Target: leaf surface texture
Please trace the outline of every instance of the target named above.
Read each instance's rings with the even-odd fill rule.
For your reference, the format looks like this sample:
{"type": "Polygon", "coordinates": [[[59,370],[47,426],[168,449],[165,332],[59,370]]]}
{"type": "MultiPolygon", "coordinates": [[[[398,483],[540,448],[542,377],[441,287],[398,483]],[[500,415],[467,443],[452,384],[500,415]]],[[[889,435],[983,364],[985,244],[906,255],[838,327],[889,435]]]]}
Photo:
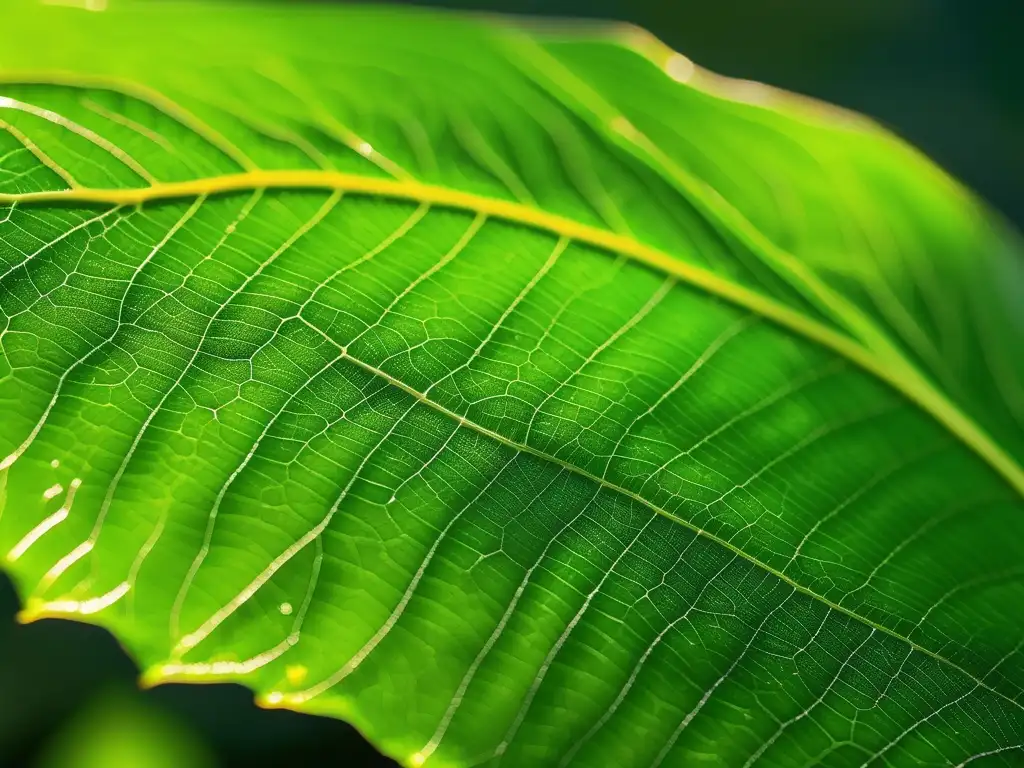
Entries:
{"type": "Polygon", "coordinates": [[[0,551],[26,603],[25,617],[64,616],[108,626],[142,664],[145,680],[241,680],[266,704],[344,717],[408,765],[611,766],[1016,765],[1024,737],[1024,431],[1023,285],[1019,242],[954,181],[869,121],[760,86],[715,78],[635,29],[540,28],[398,10],[124,5],[104,14],[14,4],[2,11],[12,36],[0,55],[0,551]]]}

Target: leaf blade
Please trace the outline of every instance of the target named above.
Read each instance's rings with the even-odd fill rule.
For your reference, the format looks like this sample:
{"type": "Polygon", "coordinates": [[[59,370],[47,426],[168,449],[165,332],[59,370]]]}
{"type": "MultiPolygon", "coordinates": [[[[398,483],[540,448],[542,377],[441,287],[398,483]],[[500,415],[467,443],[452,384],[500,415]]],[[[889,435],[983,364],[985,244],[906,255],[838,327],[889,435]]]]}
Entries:
{"type": "MultiPolygon", "coordinates": [[[[990,616],[1019,592],[1013,537],[1021,501],[1003,486],[1014,478],[1011,446],[1001,480],[901,397],[840,362],[834,353],[865,357],[877,379],[908,381],[959,409],[965,395],[944,398],[934,370],[891,322],[896,305],[916,313],[895,283],[885,315],[853,298],[871,339],[816,310],[739,254],[735,223],[709,224],[664,186],[651,193],[696,228],[669,233],[667,218],[629,208],[618,223],[647,232],[654,244],[608,229],[618,202],[585,185],[562,193],[604,226],[516,202],[524,188],[541,202],[551,193],[485,110],[523,110],[470,89],[464,104],[448,101],[423,131],[464,176],[456,186],[385,178],[422,165],[378,99],[382,142],[330,95],[338,79],[303,88],[309,67],[276,63],[247,76],[227,44],[215,58],[240,88],[275,94],[292,89],[289,113],[256,109],[243,121],[221,113],[187,157],[197,164],[259,155],[261,170],[211,176],[160,160],[168,180],[146,187],[29,196],[61,182],[24,182],[8,209],[4,355],[18,416],[3,438],[21,446],[34,408],[40,429],[4,476],[9,489],[0,537],[13,547],[66,506],[65,515],[20,552],[11,569],[27,589],[54,595],[61,611],[110,625],[151,669],[149,678],[241,676],[271,704],[321,709],[353,719],[390,752],[411,760],[612,763],[683,761],[711,744],[722,764],[791,763],[798,750],[836,761],[936,759],[1011,751],[1019,726],[1020,677],[1012,616],[990,616]],[[985,597],[960,604],[961,587],[927,563],[949,557],[966,590],[981,588],[985,597]],[[26,255],[19,238],[38,227],[39,210],[57,234],[26,255]],[[744,309],[758,312],[827,344],[822,347],[754,320],[744,309]],[[56,208],[55,200],[112,204],[110,227],[91,207],[56,208]],[[77,486],[40,483],[57,469],[84,475],[77,486]],[[599,681],[571,655],[599,665],[618,680],[599,681]],[[609,243],[648,260],[647,266],[611,256],[609,243]],[[279,168],[282,157],[337,169],[279,168]],[[750,698],[749,686],[768,685],[772,705],[750,698]],[[969,724],[958,731],[932,724],[951,715],[969,724]],[[934,682],[937,699],[922,695],[913,676],[934,682]],[[423,682],[412,671],[427,658],[437,665],[423,682]],[[988,562],[969,558],[976,542],[986,542],[988,562]],[[667,283],[649,262],[694,285],[667,283]],[[478,109],[473,125],[457,116],[468,103],[478,109]],[[478,216],[440,209],[462,200],[478,216]],[[963,621],[979,632],[964,641],[963,621]]],[[[167,87],[143,55],[135,63],[95,64],[128,70],[144,84],[132,92],[86,91],[103,110],[80,115],[67,90],[19,81],[10,93],[63,107],[153,154],[165,132],[208,124],[201,101],[178,108],[149,94],[167,87]]],[[[494,30],[435,20],[534,106],[543,99],[490,46],[494,30]]],[[[584,137],[588,158],[603,157],[602,173],[660,183],[613,146],[562,112],[561,130],[584,137]]],[[[805,263],[828,292],[853,290],[805,263]]],[[[370,33],[381,16],[351,14],[354,29],[370,33]]],[[[63,148],[77,168],[87,161],[78,144],[63,148]]],[[[304,17],[289,26],[314,35],[315,23],[304,17]]],[[[890,157],[917,167],[883,136],[890,157]]],[[[727,106],[707,113],[730,127],[727,106]]]]}

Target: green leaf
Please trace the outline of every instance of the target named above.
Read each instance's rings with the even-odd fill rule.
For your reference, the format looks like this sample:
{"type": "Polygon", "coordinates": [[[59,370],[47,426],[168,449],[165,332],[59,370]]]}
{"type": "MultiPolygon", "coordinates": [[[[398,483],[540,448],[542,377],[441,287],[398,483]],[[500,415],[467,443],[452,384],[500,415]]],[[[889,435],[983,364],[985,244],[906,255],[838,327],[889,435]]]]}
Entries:
{"type": "Polygon", "coordinates": [[[953,181],[870,121],[763,87],[714,77],[638,30],[619,27],[540,27],[399,10],[125,4],[103,13],[19,5],[5,8],[0,73],[0,552],[26,603],[24,618],[63,616],[108,626],[142,665],[144,682],[241,680],[266,704],[345,717],[407,765],[743,766],[1016,764],[1024,738],[1024,354],[1024,281],[1019,241],[953,181]]]}

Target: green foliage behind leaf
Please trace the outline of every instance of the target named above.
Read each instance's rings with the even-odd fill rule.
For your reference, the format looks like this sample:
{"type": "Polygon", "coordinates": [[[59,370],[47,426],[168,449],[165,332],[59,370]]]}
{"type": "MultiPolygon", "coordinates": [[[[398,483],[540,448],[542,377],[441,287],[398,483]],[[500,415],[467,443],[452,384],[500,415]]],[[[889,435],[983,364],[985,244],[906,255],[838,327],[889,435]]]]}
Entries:
{"type": "Polygon", "coordinates": [[[754,84],[717,79],[636,29],[523,25],[391,9],[120,4],[105,12],[5,4],[0,72],[0,552],[25,601],[24,617],[63,616],[108,626],[144,667],[144,682],[241,680],[266,704],[345,717],[407,765],[612,766],[1015,765],[1024,739],[1024,270],[1018,241],[952,180],[869,121],[754,84]]]}
{"type": "Polygon", "coordinates": [[[147,708],[138,697],[133,698],[116,689],[102,693],[86,704],[69,725],[64,726],[47,746],[35,768],[184,768],[213,768],[211,757],[191,733],[169,715],[155,708],[147,708]]]}

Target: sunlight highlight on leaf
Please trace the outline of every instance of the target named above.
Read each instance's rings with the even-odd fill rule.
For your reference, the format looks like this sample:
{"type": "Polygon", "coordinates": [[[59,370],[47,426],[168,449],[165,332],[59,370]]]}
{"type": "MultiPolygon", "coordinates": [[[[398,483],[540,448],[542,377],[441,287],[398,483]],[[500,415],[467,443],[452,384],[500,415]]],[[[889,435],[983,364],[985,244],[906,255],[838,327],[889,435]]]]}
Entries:
{"type": "Polygon", "coordinates": [[[0,51],[0,546],[25,605],[20,618],[64,617],[107,626],[140,662],[143,682],[235,680],[251,688],[260,704],[344,717],[406,766],[613,766],[1014,765],[1024,744],[1024,414],[1021,310],[1003,284],[1022,248],[967,191],[870,121],[766,87],[713,76],[642,31],[618,26],[539,27],[408,10],[124,4],[98,14],[24,4],[4,12],[18,31],[0,51]]]}

